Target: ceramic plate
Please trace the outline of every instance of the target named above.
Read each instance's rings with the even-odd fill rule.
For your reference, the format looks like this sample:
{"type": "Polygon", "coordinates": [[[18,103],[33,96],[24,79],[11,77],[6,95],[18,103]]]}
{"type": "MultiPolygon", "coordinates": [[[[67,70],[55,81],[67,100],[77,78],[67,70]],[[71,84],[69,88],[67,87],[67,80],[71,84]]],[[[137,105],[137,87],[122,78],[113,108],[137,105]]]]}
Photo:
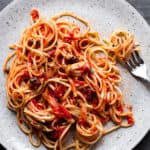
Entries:
{"type": "MultiPolygon", "coordinates": [[[[89,21],[91,24],[92,29],[98,31],[101,35],[101,37],[108,37],[114,30],[118,29],[122,29],[127,30],[135,35],[135,39],[141,43],[140,47],[142,50],[141,54],[148,67],[150,71],[150,28],[141,16],[137,12],[133,7],[126,2],[122,0],[89,0],[91,1],[83,0],[19,0],[15,0],[3,10],[0,15],[0,81],[1,84],[0,89],[0,141],[7,149],[12,150],[43,150],[47,149],[43,146],[39,148],[33,147],[29,142],[28,137],[18,128],[15,117],[15,113],[8,110],[6,106],[5,81],[4,75],[2,71],[2,68],[4,60],[10,51],[8,48],[9,44],[13,43],[17,43],[24,28],[29,25],[29,14],[30,10],[34,7],[39,9],[43,15],[48,17],[52,16],[57,13],[65,11],[73,12],[89,21]]],[[[120,67],[123,80],[121,85],[124,95],[124,100],[128,103],[133,105],[133,111],[135,119],[135,126],[128,128],[122,128],[105,136],[95,145],[93,149],[98,150],[129,150],[133,148],[143,137],[150,128],[150,98],[150,90],[141,82],[132,77],[123,67],[120,67]]]]}

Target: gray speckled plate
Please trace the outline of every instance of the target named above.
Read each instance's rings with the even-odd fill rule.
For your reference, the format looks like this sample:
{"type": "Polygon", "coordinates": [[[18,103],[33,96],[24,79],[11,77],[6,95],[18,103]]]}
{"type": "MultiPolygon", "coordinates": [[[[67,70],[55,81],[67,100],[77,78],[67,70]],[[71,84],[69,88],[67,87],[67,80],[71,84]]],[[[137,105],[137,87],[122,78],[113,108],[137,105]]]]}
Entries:
{"type": "MultiPolygon", "coordinates": [[[[150,28],[141,16],[137,13],[135,9],[126,2],[122,0],[89,0],[91,1],[83,0],[19,0],[15,0],[1,12],[0,17],[0,75],[1,73],[0,81],[1,85],[0,90],[0,141],[7,149],[12,150],[34,150],[38,149],[43,150],[46,148],[45,147],[35,148],[29,143],[28,138],[18,127],[15,118],[15,114],[7,109],[6,105],[5,84],[4,76],[2,70],[2,66],[5,58],[9,52],[8,45],[12,43],[17,42],[23,29],[29,25],[29,13],[32,7],[36,7],[41,11],[43,15],[47,16],[51,16],[59,12],[66,11],[70,11],[75,13],[88,20],[91,24],[93,30],[96,30],[101,33],[101,37],[102,36],[108,37],[115,29],[125,29],[135,34],[136,40],[141,42],[142,55],[150,70],[150,28]]],[[[112,133],[105,136],[95,145],[94,149],[97,150],[99,149],[104,150],[129,150],[133,148],[143,137],[150,128],[150,93],[148,88],[141,82],[132,77],[124,68],[121,68],[121,72],[123,79],[121,86],[124,94],[124,100],[128,103],[132,104],[134,108],[135,124],[133,127],[124,129],[124,128],[118,130],[112,133]]]]}

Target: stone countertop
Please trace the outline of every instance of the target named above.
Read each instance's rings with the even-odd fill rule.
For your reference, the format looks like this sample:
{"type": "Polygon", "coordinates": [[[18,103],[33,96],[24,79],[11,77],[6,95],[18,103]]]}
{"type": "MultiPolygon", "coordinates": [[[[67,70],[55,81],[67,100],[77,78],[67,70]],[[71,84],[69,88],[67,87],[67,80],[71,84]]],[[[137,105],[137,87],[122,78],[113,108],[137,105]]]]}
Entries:
{"type": "MultiPolygon", "coordinates": [[[[136,8],[139,13],[143,16],[150,26],[150,0],[127,0],[132,6],[136,8]]],[[[134,149],[135,150],[150,150],[150,131],[143,139],[134,149]]],[[[0,11],[7,5],[13,0],[0,0],[0,11]]],[[[1,146],[0,146],[0,150],[6,150],[1,146]]]]}

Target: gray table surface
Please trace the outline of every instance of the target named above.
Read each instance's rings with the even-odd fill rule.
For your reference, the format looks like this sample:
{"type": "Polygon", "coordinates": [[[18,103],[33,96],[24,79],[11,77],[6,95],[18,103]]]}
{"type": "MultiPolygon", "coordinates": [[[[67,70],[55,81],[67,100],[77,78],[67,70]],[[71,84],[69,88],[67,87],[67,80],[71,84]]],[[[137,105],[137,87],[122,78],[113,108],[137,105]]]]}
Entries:
{"type": "MultiPolygon", "coordinates": [[[[134,6],[137,10],[145,19],[148,23],[150,26],[150,0],[127,0],[130,4],[134,6]]],[[[134,149],[135,150],[150,150],[150,131],[144,138],[134,149]]],[[[0,11],[7,5],[13,0],[0,0],[0,11]]],[[[0,150],[5,150],[1,147],[3,146],[0,146],[0,150]]]]}

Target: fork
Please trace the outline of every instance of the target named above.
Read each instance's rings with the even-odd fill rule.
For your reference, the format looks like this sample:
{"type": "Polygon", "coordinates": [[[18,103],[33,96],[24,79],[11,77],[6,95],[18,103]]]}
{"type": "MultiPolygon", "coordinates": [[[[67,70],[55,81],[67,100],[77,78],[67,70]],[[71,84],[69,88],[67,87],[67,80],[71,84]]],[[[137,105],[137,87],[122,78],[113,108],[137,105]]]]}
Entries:
{"type": "Polygon", "coordinates": [[[150,83],[150,79],[147,74],[147,70],[146,65],[143,60],[140,56],[138,52],[136,51],[132,52],[132,53],[129,59],[130,60],[125,61],[127,62],[125,63],[130,73],[134,76],[150,83]]]}

